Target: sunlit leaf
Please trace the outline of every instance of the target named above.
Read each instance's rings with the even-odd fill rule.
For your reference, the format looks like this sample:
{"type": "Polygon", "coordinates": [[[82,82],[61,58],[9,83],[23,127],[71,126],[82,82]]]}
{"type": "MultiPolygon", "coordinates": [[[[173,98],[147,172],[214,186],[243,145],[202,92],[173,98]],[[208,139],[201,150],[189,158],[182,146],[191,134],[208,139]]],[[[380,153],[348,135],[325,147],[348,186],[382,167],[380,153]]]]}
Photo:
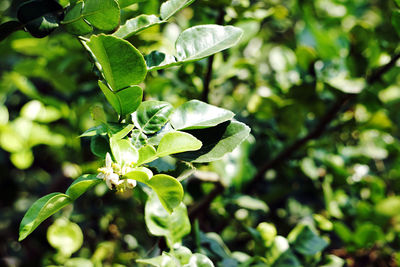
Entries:
{"type": "Polygon", "coordinates": [[[167,20],[168,19],[175,14],[175,13],[191,4],[195,0],[168,0],[161,5],[160,10],[160,15],[163,20],[167,20]]]}
{"type": "Polygon", "coordinates": [[[162,137],[157,149],[157,157],[163,157],[171,154],[182,153],[180,152],[199,150],[202,146],[202,142],[195,137],[187,133],[183,132],[174,131],[167,133],[162,137]]]}
{"type": "Polygon", "coordinates": [[[85,45],[90,51],[97,62],[97,66],[104,76],[105,80],[114,92],[139,83],[143,80],[147,72],[147,68],[143,57],[137,49],[128,42],[122,39],[113,36],[105,35],[93,35],[85,45]]]}
{"type": "Polygon", "coordinates": [[[234,114],[233,112],[196,100],[192,100],[185,103],[176,109],[171,116],[170,121],[173,127],[178,130],[200,129],[215,126],[221,123],[233,118],[234,114]]]}
{"type": "Polygon", "coordinates": [[[83,7],[82,14],[87,21],[93,26],[101,30],[107,31],[111,31],[118,27],[120,20],[120,11],[118,3],[114,0],[86,0],[83,7]]]}
{"type": "Polygon", "coordinates": [[[73,253],[77,251],[82,246],[83,242],[83,233],[78,225],[65,219],[57,219],[48,229],[47,234],[47,238],[51,246],[60,251],[64,255],[69,256],[73,253]]]}
{"type": "Polygon", "coordinates": [[[60,193],[52,193],[37,200],[29,209],[26,213],[21,222],[19,230],[19,241],[21,241],[27,237],[30,233],[38,227],[40,223],[58,211],[62,208],[72,203],[72,199],[67,195],[60,193]]]}
{"type": "Polygon", "coordinates": [[[89,174],[85,174],[76,179],[69,187],[65,193],[67,195],[71,197],[71,199],[75,200],[76,199],[86,192],[86,191],[90,189],[101,182],[102,180],[96,177],[96,175],[89,174]]]}
{"type": "Polygon", "coordinates": [[[127,20],[124,25],[121,26],[113,35],[120,38],[125,39],[142,31],[154,25],[158,24],[163,23],[157,16],[153,15],[146,15],[144,14],[137,17],[127,20]]]}

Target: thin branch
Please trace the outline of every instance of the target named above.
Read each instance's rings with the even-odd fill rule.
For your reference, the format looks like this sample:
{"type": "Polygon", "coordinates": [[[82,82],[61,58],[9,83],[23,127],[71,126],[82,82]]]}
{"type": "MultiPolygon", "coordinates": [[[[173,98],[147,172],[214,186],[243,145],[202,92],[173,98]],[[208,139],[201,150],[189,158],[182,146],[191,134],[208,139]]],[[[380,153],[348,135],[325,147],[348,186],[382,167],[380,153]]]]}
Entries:
{"type": "MultiPolygon", "coordinates": [[[[265,163],[258,171],[251,181],[247,185],[244,192],[248,193],[252,191],[256,184],[263,179],[266,172],[282,162],[283,161],[288,158],[296,151],[311,140],[315,139],[321,136],[324,132],[327,127],[336,117],[347,103],[356,98],[358,96],[355,94],[346,94],[338,99],[334,104],[328,111],[321,119],[314,129],[310,131],[307,135],[299,139],[285,149],[280,153],[273,159],[265,163]]],[[[380,80],[382,76],[394,66],[397,61],[400,57],[400,53],[393,56],[389,62],[383,66],[373,71],[366,77],[366,81],[368,85],[370,85],[380,80]]]]}
{"type": "Polygon", "coordinates": [[[219,181],[215,183],[215,186],[213,190],[200,201],[194,205],[190,207],[188,211],[189,217],[191,222],[193,222],[196,217],[201,213],[207,210],[211,203],[216,197],[224,192],[225,188],[219,181]]]}
{"type": "MultiPolygon", "coordinates": [[[[312,130],[305,136],[299,139],[293,143],[276,156],[275,158],[261,166],[256,174],[243,190],[243,192],[248,193],[255,189],[255,185],[263,179],[266,172],[280,164],[286,159],[290,158],[294,152],[295,152],[311,140],[316,139],[322,135],[326,129],[348,103],[356,99],[357,95],[355,94],[345,94],[338,99],[320,120],[313,130],[312,130]]],[[[192,207],[189,211],[189,216],[192,222],[199,213],[207,210],[212,201],[219,195],[223,193],[225,189],[222,184],[216,184],[215,188],[203,199],[192,207]]],[[[400,53],[394,55],[388,63],[381,67],[369,73],[366,78],[366,82],[370,85],[380,80],[384,74],[392,68],[400,58],[400,53]]]]}

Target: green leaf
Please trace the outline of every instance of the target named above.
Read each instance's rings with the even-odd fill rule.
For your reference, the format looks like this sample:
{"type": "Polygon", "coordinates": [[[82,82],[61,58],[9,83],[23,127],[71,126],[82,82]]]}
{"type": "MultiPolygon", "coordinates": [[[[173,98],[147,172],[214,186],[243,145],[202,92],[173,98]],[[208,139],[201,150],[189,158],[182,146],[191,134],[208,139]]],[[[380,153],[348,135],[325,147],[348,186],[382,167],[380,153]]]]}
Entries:
{"type": "Polygon", "coordinates": [[[65,219],[57,219],[48,229],[47,234],[47,238],[50,245],[59,251],[64,255],[69,257],[73,253],[80,249],[83,243],[83,233],[78,225],[65,219]]]}
{"type": "Polygon", "coordinates": [[[111,31],[118,27],[120,20],[120,11],[118,3],[114,0],[86,0],[82,12],[82,14],[87,21],[93,26],[101,30],[107,31],[111,31]]]}
{"type": "Polygon", "coordinates": [[[203,146],[199,150],[191,152],[185,152],[173,156],[186,161],[199,162],[208,162],[217,160],[223,157],[227,153],[232,152],[241,142],[247,138],[250,132],[250,128],[242,123],[234,121],[228,121],[211,128],[190,130],[185,131],[194,136],[202,142],[203,146]]]}
{"type": "Polygon", "coordinates": [[[85,174],[76,179],[69,187],[65,193],[66,195],[70,196],[72,200],[75,200],[83,194],[88,190],[90,189],[101,182],[102,180],[96,177],[96,175],[90,174],[85,174]]]}
{"type": "Polygon", "coordinates": [[[92,26],[87,23],[83,18],[82,13],[83,6],[84,2],[79,2],[74,6],[67,12],[63,21],[63,25],[64,27],[69,33],[77,35],[84,35],[89,33],[93,31],[93,30],[92,26]],[[74,22],[66,23],[68,21],[72,21],[74,22]]]}
{"type": "Polygon", "coordinates": [[[182,9],[190,5],[195,0],[168,0],[161,5],[160,10],[160,16],[163,20],[167,20],[176,13],[182,9]]]}
{"type": "Polygon", "coordinates": [[[157,149],[157,157],[163,157],[172,154],[188,151],[199,150],[202,146],[202,142],[195,137],[190,134],[183,132],[173,131],[175,132],[169,132],[164,135],[161,140],[157,149]]]}
{"type": "Polygon", "coordinates": [[[398,5],[396,6],[400,7],[400,0],[394,0],[394,2],[398,5]]]}
{"type": "Polygon", "coordinates": [[[48,35],[54,30],[59,27],[60,22],[63,18],[63,10],[62,6],[55,1],[51,0],[33,0],[22,3],[19,7],[17,13],[17,17],[20,22],[23,23],[26,29],[31,35],[35,37],[40,38],[44,37],[48,35]]]}
{"type": "Polygon", "coordinates": [[[239,28],[232,26],[208,25],[201,25],[192,27],[182,32],[179,36],[176,42],[176,49],[178,62],[179,61],[185,62],[198,60],[234,46],[240,39],[243,31],[239,28]]]}
{"type": "Polygon", "coordinates": [[[301,254],[306,255],[313,255],[321,251],[326,248],[328,244],[325,240],[320,237],[307,225],[299,224],[292,230],[288,236],[288,240],[292,245],[295,250],[301,254]]]}
{"type": "Polygon", "coordinates": [[[123,39],[124,39],[128,38],[133,35],[138,33],[152,26],[163,23],[157,16],[153,15],[146,15],[144,14],[128,20],[127,20],[124,25],[123,25],[112,35],[123,39]]]}
{"type": "Polygon", "coordinates": [[[23,29],[23,24],[17,21],[8,21],[0,25],[0,42],[2,41],[9,36],[9,35],[18,30],[23,29]]]}
{"type": "Polygon", "coordinates": [[[100,88],[105,95],[106,98],[119,115],[123,117],[135,111],[139,106],[142,100],[143,92],[142,88],[138,86],[134,85],[116,92],[111,91],[103,82],[99,81],[98,83],[100,88]]]}
{"type": "Polygon", "coordinates": [[[139,156],[137,151],[135,147],[126,139],[117,139],[111,138],[110,141],[111,150],[114,157],[117,163],[124,165],[126,164],[129,165],[137,162],[139,156]]]}
{"type": "Polygon", "coordinates": [[[84,43],[91,53],[96,61],[97,66],[102,73],[109,86],[114,92],[130,86],[142,82],[146,76],[147,68],[143,57],[137,49],[128,42],[117,37],[105,35],[93,35],[88,42],[84,43]]]}
{"type": "Polygon", "coordinates": [[[183,237],[189,233],[190,233],[191,227],[187,212],[186,206],[181,202],[172,213],[168,213],[160,202],[158,197],[154,193],[150,195],[145,206],[145,219],[146,225],[149,231],[152,235],[159,236],[165,236],[170,245],[180,242],[183,237]]]}
{"type": "Polygon", "coordinates": [[[119,131],[113,134],[112,135],[111,137],[116,140],[118,139],[122,139],[128,135],[132,130],[134,127],[134,125],[132,124],[128,124],[125,126],[119,131]]]}
{"type": "Polygon", "coordinates": [[[157,194],[159,200],[166,210],[170,213],[180,204],[183,198],[183,190],[182,186],[179,181],[178,181],[173,177],[168,175],[162,174],[157,174],[150,179],[146,184],[150,186],[157,194]]]}
{"type": "Polygon", "coordinates": [[[139,154],[139,159],[137,163],[137,165],[141,165],[152,161],[156,159],[157,159],[156,151],[154,147],[151,145],[145,145],[140,148],[138,152],[139,154]]]}
{"type": "Polygon", "coordinates": [[[107,126],[104,124],[100,124],[102,125],[95,126],[91,128],[90,128],[80,135],[79,137],[88,137],[103,134],[107,133],[107,126]]]}
{"type": "Polygon", "coordinates": [[[196,253],[191,256],[191,257],[188,264],[183,265],[183,267],[189,267],[193,266],[200,267],[214,267],[214,265],[212,261],[206,256],[198,253],[196,253]]]}
{"type": "Polygon", "coordinates": [[[185,103],[176,109],[170,117],[170,122],[175,129],[180,130],[199,129],[212,127],[224,122],[233,118],[234,114],[233,112],[224,109],[196,100],[192,100],[185,103]]]}
{"type": "Polygon", "coordinates": [[[143,167],[138,167],[134,169],[134,170],[127,173],[122,177],[128,179],[133,179],[140,182],[147,184],[153,175],[152,171],[150,169],[143,167]]]}
{"type": "Polygon", "coordinates": [[[40,223],[58,211],[62,208],[72,203],[72,199],[67,195],[60,193],[52,193],[37,200],[29,209],[26,213],[21,222],[19,230],[19,241],[21,241],[27,237],[31,232],[35,230],[40,223]]]}
{"type": "Polygon", "coordinates": [[[163,69],[172,66],[182,64],[179,62],[177,62],[175,57],[158,51],[152,51],[152,52],[144,57],[146,62],[147,67],[149,71],[163,69]]]}
{"type": "Polygon", "coordinates": [[[143,133],[147,134],[151,134],[155,133],[161,129],[167,122],[171,113],[172,113],[173,109],[172,105],[167,102],[159,101],[144,101],[139,107],[133,117],[136,125],[143,133]]]}
{"type": "Polygon", "coordinates": [[[101,158],[104,158],[107,152],[110,152],[110,148],[107,136],[97,135],[91,138],[90,148],[93,154],[101,158]]]}

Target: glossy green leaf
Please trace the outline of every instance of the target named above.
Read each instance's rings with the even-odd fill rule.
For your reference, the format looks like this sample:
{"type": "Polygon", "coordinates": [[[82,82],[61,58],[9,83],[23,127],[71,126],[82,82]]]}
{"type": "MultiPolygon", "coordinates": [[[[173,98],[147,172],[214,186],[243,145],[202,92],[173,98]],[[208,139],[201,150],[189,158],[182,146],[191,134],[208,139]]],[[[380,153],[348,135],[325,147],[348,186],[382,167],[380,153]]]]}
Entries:
{"type": "Polygon", "coordinates": [[[119,24],[120,20],[120,11],[118,3],[114,0],[86,0],[82,12],[82,16],[93,26],[101,30],[107,31],[111,31],[117,28],[119,24]]]}
{"type": "Polygon", "coordinates": [[[107,133],[107,126],[104,124],[100,124],[102,125],[95,126],[91,128],[90,128],[80,135],[79,137],[88,137],[103,134],[107,133]]]}
{"type": "Polygon", "coordinates": [[[184,62],[198,60],[234,46],[239,40],[242,34],[242,30],[233,26],[207,25],[201,25],[192,27],[182,32],[177,39],[176,44],[177,59],[184,62]]]}
{"type": "Polygon", "coordinates": [[[142,31],[150,27],[164,22],[154,15],[146,15],[144,14],[137,17],[127,20],[124,25],[121,26],[113,35],[120,38],[125,39],[142,31]]]}
{"type": "Polygon", "coordinates": [[[151,178],[153,175],[152,171],[150,169],[143,167],[138,167],[131,171],[125,174],[123,178],[129,179],[133,179],[135,180],[146,184],[151,178]]]}
{"type": "Polygon", "coordinates": [[[119,139],[123,139],[125,137],[133,130],[134,126],[133,124],[128,124],[125,126],[119,131],[113,134],[112,133],[112,138],[116,139],[115,140],[119,139]]]}
{"type": "Polygon", "coordinates": [[[63,266],[68,267],[78,267],[76,266],[83,267],[92,267],[94,266],[91,260],[84,258],[79,258],[75,257],[77,258],[71,258],[66,261],[63,265],[63,266]]]}
{"type": "Polygon", "coordinates": [[[204,145],[199,150],[191,152],[186,152],[175,155],[178,158],[186,161],[199,162],[208,162],[220,159],[227,153],[232,152],[241,142],[247,138],[250,132],[250,128],[242,123],[234,121],[227,121],[217,126],[209,128],[203,129],[188,130],[186,131],[201,141],[204,145]]]}
{"type": "Polygon", "coordinates": [[[176,13],[182,9],[190,5],[195,0],[168,0],[161,5],[160,10],[160,16],[163,20],[167,20],[168,19],[176,13]]]}
{"type": "Polygon", "coordinates": [[[30,0],[32,1],[27,1],[20,5],[17,12],[17,17],[20,22],[23,23],[26,29],[31,35],[35,37],[40,38],[44,37],[48,35],[54,30],[59,27],[59,23],[63,18],[63,10],[62,6],[55,1],[51,0],[30,0]]]}
{"type": "Polygon", "coordinates": [[[83,233],[78,225],[65,219],[57,219],[48,229],[47,234],[47,238],[50,245],[62,253],[63,255],[68,256],[80,249],[83,243],[83,233]]]}
{"type": "Polygon", "coordinates": [[[145,145],[140,148],[138,152],[139,154],[139,161],[138,159],[137,165],[139,165],[147,163],[157,159],[156,151],[154,147],[151,145],[145,145]]]}
{"type": "Polygon", "coordinates": [[[316,234],[308,225],[304,225],[300,224],[293,229],[288,236],[289,241],[295,250],[301,254],[306,255],[313,255],[321,251],[327,247],[328,243],[323,239],[316,234]]]}
{"type": "Polygon", "coordinates": [[[143,57],[137,49],[128,42],[122,39],[113,36],[99,35],[93,35],[85,45],[90,51],[97,62],[99,70],[101,71],[106,81],[113,91],[117,91],[130,86],[142,82],[145,77],[147,70],[147,68],[143,57]]]}
{"type": "Polygon", "coordinates": [[[199,150],[202,146],[202,142],[195,137],[190,134],[183,132],[174,131],[167,133],[162,137],[157,149],[157,157],[163,157],[171,154],[182,153],[180,152],[199,150]]]}
{"type": "Polygon", "coordinates": [[[68,11],[65,16],[63,21],[63,25],[64,27],[69,33],[77,35],[84,35],[89,33],[93,31],[93,30],[92,26],[87,23],[83,18],[82,13],[83,6],[83,2],[79,2],[68,11]],[[70,23],[65,23],[65,22],[69,22],[70,23]]]}
{"type": "Polygon", "coordinates": [[[159,200],[166,210],[170,213],[180,204],[183,198],[183,190],[182,186],[179,181],[178,181],[173,177],[168,175],[162,174],[157,174],[152,177],[146,184],[150,186],[156,193],[159,199],[159,200]]]}
{"type": "Polygon", "coordinates": [[[160,202],[156,194],[151,194],[148,199],[145,206],[145,219],[146,225],[149,231],[152,235],[159,236],[165,236],[170,245],[180,242],[183,237],[189,233],[191,229],[186,207],[183,203],[180,203],[172,213],[168,213],[160,202]]]}
{"type": "Polygon", "coordinates": [[[137,151],[135,147],[126,139],[117,139],[111,138],[110,141],[111,150],[116,162],[122,165],[128,164],[129,165],[137,162],[139,156],[137,151]]]}
{"type": "Polygon", "coordinates": [[[133,117],[137,127],[145,134],[151,134],[155,133],[161,129],[167,122],[171,113],[172,113],[173,109],[172,105],[167,102],[160,101],[156,101],[150,100],[152,101],[146,101],[141,104],[133,117]]]}
{"type": "Polygon", "coordinates": [[[147,67],[149,71],[162,69],[181,64],[181,62],[177,62],[175,57],[171,55],[169,55],[159,51],[152,51],[152,52],[144,57],[146,62],[147,67]]]}
{"type": "Polygon", "coordinates": [[[21,241],[27,237],[33,230],[35,230],[40,223],[58,211],[62,208],[72,203],[73,200],[67,195],[60,193],[52,193],[37,200],[33,204],[26,213],[23,218],[20,225],[19,232],[19,241],[21,241]]]}
{"type": "Polygon", "coordinates": [[[175,129],[179,130],[200,129],[215,126],[221,123],[233,118],[234,114],[233,112],[196,100],[192,100],[185,103],[176,109],[170,117],[170,122],[175,129]]]}
{"type": "Polygon", "coordinates": [[[98,84],[105,96],[108,101],[117,112],[119,114],[123,117],[135,111],[139,106],[142,100],[143,92],[142,88],[136,85],[120,90],[116,92],[111,91],[103,82],[99,81],[98,84]]]}
{"type": "Polygon", "coordinates": [[[101,158],[104,158],[107,152],[110,152],[110,148],[108,138],[105,136],[99,135],[98,135],[91,137],[90,148],[93,154],[101,158]]]}
{"type": "Polygon", "coordinates": [[[71,199],[75,200],[76,199],[86,192],[86,191],[90,189],[101,182],[102,180],[96,177],[96,175],[90,174],[85,174],[76,179],[69,187],[65,193],[67,195],[71,197],[71,199]]]}
{"type": "Polygon", "coordinates": [[[8,21],[0,25],[0,42],[2,41],[9,36],[9,35],[18,30],[23,29],[23,24],[17,21],[8,21]]]}

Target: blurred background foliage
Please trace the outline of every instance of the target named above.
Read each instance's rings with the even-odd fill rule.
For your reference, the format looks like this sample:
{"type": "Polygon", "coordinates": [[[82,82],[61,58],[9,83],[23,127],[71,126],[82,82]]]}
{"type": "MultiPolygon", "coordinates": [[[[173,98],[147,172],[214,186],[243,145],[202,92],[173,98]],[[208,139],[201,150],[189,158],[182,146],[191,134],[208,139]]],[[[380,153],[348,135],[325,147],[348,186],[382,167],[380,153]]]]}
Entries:
{"type": "MultiPolygon", "coordinates": [[[[397,5],[392,1],[364,0],[347,1],[341,0],[204,0],[195,2],[175,16],[170,23],[150,28],[129,40],[145,54],[157,49],[172,49],[178,34],[185,28],[196,25],[213,23],[238,26],[244,30],[244,36],[237,46],[207,59],[166,70],[151,72],[142,86],[145,90],[145,98],[168,101],[177,106],[190,99],[199,99],[231,110],[237,114],[235,118],[251,126],[252,136],[233,152],[221,160],[207,165],[197,165],[198,170],[183,182],[193,230],[184,241],[185,245],[206,254],[219,266],[399,266],[400,258],[400,118],[400,72],[397,25],[392,15],[397,5]]],[[[42,266],[63,264],[67,266],[135,266],[135,259],[157,255],[164,245],[161,239],[152,237],[145,231],[144,212],[145,194],[139,190],[126,194],[111,194],[102,183],[70,207],[48,220],[23,242],[17,243],[18,225],[24,213],[36,199],[50,192],[63,192],[73,179],[84,173],[95,173],[103,161],[90,152],[90,140],[77,136],[96,124],[91,115],[93,107],[102,106],[111,122],[116,116],[97,87],[97,80],[87,55],[77,39],[66,33],[60,28],[46,38],[37,39],[22,31],[14,33],[0,43],[0,262],[6,266],[42,266]]],[[[122,10],[122,21],[141,14],[158,14],[160,0],[134,1],[122,10]]],[[[0,5],[0,23],[12,20],[21,1],[1,0],[0,5]]],[[[181,167],[178,161],[163,161],[163,169],[172,172],[181,167]]]]}

